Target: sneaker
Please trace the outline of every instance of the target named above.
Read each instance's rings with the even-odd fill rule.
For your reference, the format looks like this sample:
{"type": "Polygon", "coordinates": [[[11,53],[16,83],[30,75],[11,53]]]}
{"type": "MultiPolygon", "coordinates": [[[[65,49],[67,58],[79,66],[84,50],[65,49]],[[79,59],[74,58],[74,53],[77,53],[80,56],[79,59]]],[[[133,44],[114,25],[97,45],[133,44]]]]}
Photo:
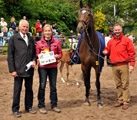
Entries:
{"type": "Polygon", "coordinates": [[[26,111],[32,114],[36,114],[36,111],[34,109],[30,108],[27,110],[26,111]]]}
{"type": "Polygon", "coordinates": [[[19,117],[21,117],[21,114],[17,111],[12,113],[14,114],[14,116],[18,118],[19,117]]]}
{"type": "Polygon", "coordinates": [[[39,108],[40,113],[45,114],[47,114],[47,110],[44,108],[39,108]]]}
{"type": "Polygon", "coordinates": [[[62,111],[58,108],[56,107],[55,107],[51,109],[53,110],[52,111],[59,113],[62,111]]]}

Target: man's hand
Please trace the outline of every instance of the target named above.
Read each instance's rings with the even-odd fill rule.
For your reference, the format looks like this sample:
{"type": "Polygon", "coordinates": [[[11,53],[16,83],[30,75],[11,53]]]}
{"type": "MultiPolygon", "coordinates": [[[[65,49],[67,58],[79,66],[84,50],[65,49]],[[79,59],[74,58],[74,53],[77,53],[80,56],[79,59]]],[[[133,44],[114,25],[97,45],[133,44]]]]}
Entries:
{"type": "Polygon", "coordinates": [[[108,52],[106,50],[103,50],[102,52],[105,56],[108,52]]]}
{"type": "Polygon", "coordinates": [[[14,77],[17,77],[18,75],[16,71],[15,71],[10,74],[14,77]]]}
{"type": "Polygon", "coordinates": [[[129,73],[132,73],[133,69],[134,71],[134,66],[129,66],[129,73]]]}
{"type": "Polygon", "coordinates": [[[36,62],[34,60],[32,65],[33,69],[36,65],[36,62]]]}

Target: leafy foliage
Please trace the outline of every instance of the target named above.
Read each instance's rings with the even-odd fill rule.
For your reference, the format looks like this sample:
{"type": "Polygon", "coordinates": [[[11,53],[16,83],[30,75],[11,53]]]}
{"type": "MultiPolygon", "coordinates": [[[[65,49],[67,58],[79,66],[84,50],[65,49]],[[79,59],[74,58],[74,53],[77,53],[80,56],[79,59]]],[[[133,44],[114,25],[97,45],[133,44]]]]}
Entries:
{"type": "Polygon", "coordinates": [[[104,32],[106,29],[106,27],[104,23],[105,21],[105,16],[102,12],[102,8],[101,7],[99,11],[96,12],[98,13],[95,13],[95,29],[101,32],[104,32]]]}
{"type": "MultiPolygon", "coordinates": [[[[22,19],[23,16],[27,16],[27,20],[28,20],[30,24],[30,28],[35,26],[36,20],[40,18],[41,24],[46,18],[47,22],[47,23],[52,24],[56,22],[59,28],[60,32],[62,32],[62,31],[67,35],[71,29],[75,32],[76,32],[76,28],[78,19],[77,17],[77,13],[79,9],[79,1],[81,0],[0,0],[0,17],[4,17],[9,26],[11,16],[16,18],[17,25],[18,24],[20,19],[22,19]]],[[[99,30],[103,31],[110,27],[114,25],[114,23],[119,22],[123,24],[125,26],[137,26],[137,0],[91,0],[92,11],[97,14],[97,11],[100,11],[100,7],[102,11],[101,10],[102,15],[95,18],[95,25],[97,30],[99,30]],[[116,16],[114,16],[114,3],[116,7],[116,16]],[[103,16],[103,14],[105,18],[105,22],[104,20],[103,16]]],[[[88,0],[83,0],[83,2],[86,6],[88,0]]]]}

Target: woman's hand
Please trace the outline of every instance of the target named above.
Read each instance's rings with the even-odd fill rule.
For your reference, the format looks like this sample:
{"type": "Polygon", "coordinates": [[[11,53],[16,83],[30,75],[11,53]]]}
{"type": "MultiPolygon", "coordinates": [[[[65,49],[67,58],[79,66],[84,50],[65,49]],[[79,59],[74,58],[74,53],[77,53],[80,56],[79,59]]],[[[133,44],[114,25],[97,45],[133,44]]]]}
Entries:
{"type": "Polygon", "coordinates": [[[53,56],[57,59],[59,59],[59,55],[57,54],[53,56]]]}
{"type": "Polygon", "coordinates": [[[42,54],[45,54],[47,52],[45,51],[41,51],[42,54]]]}

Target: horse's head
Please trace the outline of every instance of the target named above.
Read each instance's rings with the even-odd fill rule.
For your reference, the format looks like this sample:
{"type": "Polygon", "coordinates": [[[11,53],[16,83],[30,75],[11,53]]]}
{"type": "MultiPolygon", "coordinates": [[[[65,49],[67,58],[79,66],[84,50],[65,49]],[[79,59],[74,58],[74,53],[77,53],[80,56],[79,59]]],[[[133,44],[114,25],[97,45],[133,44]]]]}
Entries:
{"type": "Polygon", "coordinates": [[[80,8],[81,8],[78,13],[78,18],[79,22],[77,28],[77,32],[81,33],[82,34],[86,28],[87,30],[88,26],[89,28],[91,24],[90,24],[93,19],[93,15],[91,11],[91,5],[90,0],[88,0],[88,6],[83,6],[82,0],[80,0],[80,8]]]}
{"type": "Polygon", "coordinates": [[[70,49],[69,51],[70,57],[72,56],[75,50],[74,49],[70,49]]]}

